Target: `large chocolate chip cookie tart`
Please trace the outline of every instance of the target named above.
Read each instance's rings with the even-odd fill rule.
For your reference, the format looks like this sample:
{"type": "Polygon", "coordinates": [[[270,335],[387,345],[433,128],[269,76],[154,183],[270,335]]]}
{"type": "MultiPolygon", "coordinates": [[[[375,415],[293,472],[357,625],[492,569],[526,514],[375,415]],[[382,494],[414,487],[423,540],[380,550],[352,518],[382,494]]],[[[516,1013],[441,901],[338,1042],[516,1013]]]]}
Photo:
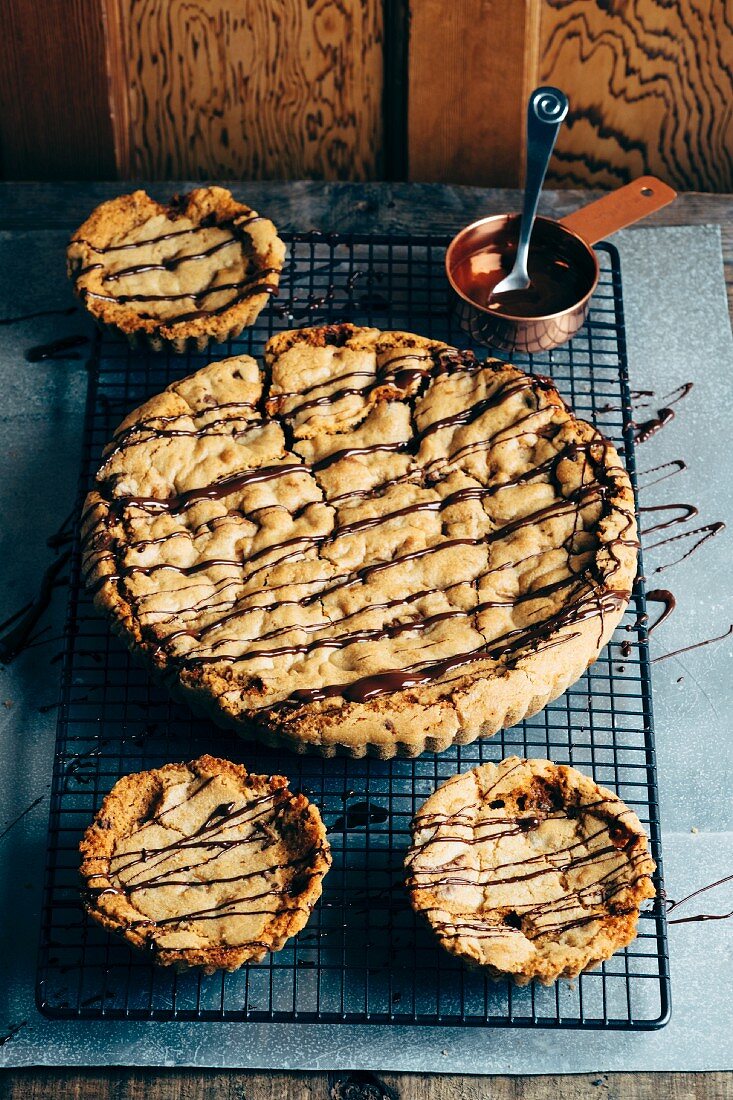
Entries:
{"type": "Polygon", "coordinates": [[[343,325],[282,333],[269,340],[263,367],[245,355],[213,363],[148,401],[124,420],[109,444],[82,516],[86,581],[129,645],[151,662],[175,693],[219,722],[301,751],[412,756],[489,735],[536,712],[572,684],[601,651],[625,609],[635,573],[637,541],[631,484],[614,448],[594,427],[575,418],[549,380],[415,335],[343,325]]]}

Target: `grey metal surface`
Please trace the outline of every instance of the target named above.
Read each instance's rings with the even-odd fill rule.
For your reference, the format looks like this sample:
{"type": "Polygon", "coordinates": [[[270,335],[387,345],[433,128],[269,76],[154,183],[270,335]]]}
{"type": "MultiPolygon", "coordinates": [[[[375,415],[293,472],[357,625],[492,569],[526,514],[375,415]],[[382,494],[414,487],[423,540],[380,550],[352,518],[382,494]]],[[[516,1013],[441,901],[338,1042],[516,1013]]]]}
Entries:
{"type": "MultiPolygon", "coordinates": [[[[41,800],[0,838],[0,916],[4,948],[0,965],[0,1036],[24,1024],[0,1049],[0,1065],[120,1064],[279,1068],[359,1068],[480,1073],[520,1073],[733,1068],[730,990],[733,979],[733,921],[672,926],[670,937],[674,1018],[664,1031],[640,1036],[358,1026],[79,1023],[44,1020],[34,1009],[33,990],[55,716],[37,709],[56,700],[58,667],[49,661],[59,647],[54,641],[30,651],[2,671],[0,691],[0,834],[36,799],[41,800]]],[[[692,502],[700,508],[700,523],[733,517],[733,468],[723,421],[730,409],[733,356],[717,228],[634,230],[619,236],[625,288],[632,386],[664,393],[691,379],[696,388],[677,408],[677,418],[638,451],[640,470],[682,456],[690,469],[646,492],[643,503],[692,502]],[[702,287],[690,309],[689,286],[702,287]]],[[[79,316],[43,318],[0,328],[0,374],[4,399],[0,417],[0,566],[0,621],[31,597],[52,554],[44,542],[70,509],[76,481],[85,381],[83,362],[25,364],[22,352],[31,345],[82,329],[79,316]]],[[[730,639],[654,665],[656,722],[666,879],[670,896],[677,897],[733,871],[733,813],[731,808],[733,685],[730,639]]],[[[655,575],[653,569],[672,559],[676,544],[646,553],[649,584],[672,588],[679,599],[676,614],[651,638],[654,656],[724,631],[731,621],[730,532],[724,532],[679,566],[655,575]]],[[[0,318],[71,303],[71,297],[62,277],[64,233],[0,234],[0,318]]],[[[685,912],[724,912],[733,906],[733,890],[722,890],[690,903],[685,912]]],[[[60,635],[65,597],[55,598],[47,638],[60,635]]]]}

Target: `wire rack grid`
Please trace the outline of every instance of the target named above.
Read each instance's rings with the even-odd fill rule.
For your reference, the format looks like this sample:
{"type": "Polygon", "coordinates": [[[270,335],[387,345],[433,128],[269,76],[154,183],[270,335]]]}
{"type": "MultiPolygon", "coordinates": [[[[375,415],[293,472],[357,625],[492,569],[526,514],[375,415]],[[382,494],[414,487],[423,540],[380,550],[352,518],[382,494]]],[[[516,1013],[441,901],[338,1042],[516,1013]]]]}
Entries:
{"type": "MultiPolygon", "coordinates": [[[[636,812],[649,832],[661,891],[659,820],[643,581],[637,581],[630,606],[610,645],[577,683],[536,716],[490,738],[414,760],[329,760],[274,750],[227,734],[174,703],[115,639],[82,589],[78,548],[74,555],[59,712],[37,990],[38,1007],[51,1017],[162,1020],[289,1021],[614,1029],[648,1029],[664,1025],[670,1012],[665,914],[660,900],[641,916],[638,939],[595,971],[549,988],[496,983],[444,953],[409,907],[402,883],[410,820],[425,798],[454,773],[515,753],[570,763],[616,791],[636,812]],[[204,751],[242,761],[252,772],[283,773],[320,806],[335,858],[320,901],[307,927],[280,952],[233,974],[208,976],[158,968],[88,920],[79,903],[78,842],[105,795],[122,774],[196,757],[204,751]]],[[[288,236],[289,259],[279,296],[237,342],[197,355],[140,354],[107,336],[99,339],[91,362],[80,492],[86,492],[105,443],[126,413],[176,379],[225,354],[259,354],[272,333],[303,324],[342,321],[415,331],[463,347],[469,346],[453,315],[443,268],[446,240],[432,237],[339,236],[316,233],[288,236]]],[[[552,377],[579,416],[592,420],[617,444],[636,483],[618,253],[611,245],[598,245],[601,277],[586,326],[570,345],[540,356],[513,356],[513,362],[552,377]]]]}

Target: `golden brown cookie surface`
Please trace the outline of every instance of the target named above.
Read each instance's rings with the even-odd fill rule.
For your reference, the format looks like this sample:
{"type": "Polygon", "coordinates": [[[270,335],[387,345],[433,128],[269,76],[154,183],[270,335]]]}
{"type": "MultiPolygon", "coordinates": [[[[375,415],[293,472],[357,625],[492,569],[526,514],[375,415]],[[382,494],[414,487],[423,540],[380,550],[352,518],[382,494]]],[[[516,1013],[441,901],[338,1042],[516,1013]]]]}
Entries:
{"type": "Polygon", "coordinates": [[[490,763],[450,779],[425,802],[413,821],[413,842],[406,858],[407,885],[413,907],[426,917],[444,949],[484,968],[495,978],[509,976],[520,986],[536,978],[546,985],[560,977],[571,977],[596,966],[635,938],[640,903],[656,894],[650,878],[654,868],[644,831],[636,815],[615,795],[572,768],[541,760],[524,760],[511,756],[497,765],[490,763]]]}
{"type": "Polygon", "coordinates": [[[84,510],[85,571],[97,599],[134,648],[147,654],[174,690],[221,722],[259,731],[301,750],[412,755],[485,736],[536,711],[574,682],[606,643],[627,602],[635,570],[637,544],[631,487],[614,449],[593,427],[574,418],[548,380],[406,333],[386,333],[344,325],[280,334],[267,344],[265,373],[247,356],[211,364],[135,410],[116,431],[84,510]]]}
{"type": "Polygon", "coordinates": [[[286,250],[272,222],[233,198],[228,189],[206,186],[162,206],[141,190],[102,203],[76,232],[67,250],[68,269],[78,295],[95,319],[124,333],[133,343],[142,340],[157,350],[167,347],[180,352],[192,347],[202,349],[212,340],[220,342],[237,337],[246,326],[252,324],[278,286],[286,250]]]}
{"type": "Polygon", "coordinates": [[[126,938],[134,947],[150,949],[157,964],[230,971],[279,949],[305,925],[321,891],[322,879],[332,861],[319,811],[301,795],[292,796],[283,777],[251,775],[243,766],[206,756],[186,764],[174,764],[121,778],[110,793],[80,844],[86,908],[99,923],[126,938]]]}

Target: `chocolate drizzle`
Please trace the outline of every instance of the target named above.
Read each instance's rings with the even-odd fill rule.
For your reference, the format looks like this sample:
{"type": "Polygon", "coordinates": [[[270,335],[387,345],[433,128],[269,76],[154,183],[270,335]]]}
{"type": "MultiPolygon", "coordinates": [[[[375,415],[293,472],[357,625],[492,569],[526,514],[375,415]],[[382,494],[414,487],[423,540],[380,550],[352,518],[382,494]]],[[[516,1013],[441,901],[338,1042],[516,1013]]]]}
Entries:
{"type": "MultiPolygon", "coordinates": [[[[523,405],[512,424],[469,448],[491,450],[497,435],[522,440],[524,422],[536,416],[541,406],[536,391],[555,392],[548,380],[534,376],[514,376],[466,408],[418,427],[412,440],[340,447],[307,465],[289,455],[278,464],[246,469],[168,498],[116,495],[112,481],[99,485],[104,504],[88,503],[82,523],[92,521],[92,538],[87,541],[86,574],[97,573],[94,589],[163,571],[188,578],[221,568],[210,596],[192,605],[183,625],[153,640],[160,655],[182,670],[264,661],[412,635],[426,635],[424,657],[374,675],[354,676],[351,682],[295,689],[276,706],[293,707],[339,696],[356,703],[466,672],[477,662],[503,660],[509,668],[526,653],[554,647],[577,637],[585,621],[597,618],[600,647],[606,618],[627,602],[629,591],[612,583],[620,566],[619,547],[635,546],[633,512],[620,502],[623,468],[608,461],[608,443],[599,435],[586,443],[561,442],[554,455],[519,473],[487,485],[473,485],[379,513],[339,522],[323,533],[295,533],[242,556],[202,557],[188,565],[183,558],[154,562],[122,560],[115,538],[111,536],[112,523],[125,525],[141,512],[154,516],[178,516],[203,501],[222,500],[258,483],[304,476],[312,483],[341,461],[391,453],[404,456],[408,470],[368,489],[356,488],[324,501],[331,505],[377,497],[402,480],[428,490],[441,479],[431,466],[422,469],[414,463],[422,444],[437,433],[466,427],[507,402],[521,400],[523,405]],[[562,550],[567,557],[567,576],[506,597],[482,598],[477,586],[473,604],[426,612],[418,608],[402,619],[386,615],[382,624],[344,631],[337,628],[369,607],[371,612],[415,605],[434,591],[429,585],[393,599],[375,600],[366,588],[374,577],[403,567],[457,550],[499,545],[527,528],[541,528],[559,519],[570,523],[571,532],[558,547],[549,541],[546,550],[562,550]],[[559,498],[481,535],[444,535],[434,544],[393,553],[382,560],[296,582],[301,590],[281,601],[278,590],[294,586],[264,579],[263,587],[251,588],[251,580],[284,562],[304,559],[337,541],[389,524],[399,525],[416,513],[442,513],[470,501],[485,502],[501,492],[532,482],[548,483],[559,498]],[[326,630],[326,636],[278,645],[250,645],[254,639],[218,637],[207,652],[206,641],[221,625],[265,608],[318,606],[329,595],[353,588],[364,589],[367,605],[341,611],[339,619],[304,620],[302,630],[306,635],[326,630]],[[437,657],[431,656],[432,630],[448,620],[461,619],[474,626],[488,609],[536,603],[526,626],[516,626],[479,645],[437,657]],[[586,508],[605,516],[611,507],[623,516],[619,533],[605,544],[611,560],[601,571],[596,560],[575,545],[583,533],[586,508]],[[562,463],[576,463],[581,478],[578,487],[563,486],[559,472],[562,463]],[[228,588],[248,585],[234,607],[226,598],[228,588]],[[564,593],[561,610],[546,609],[549,597],[564,593]],[[97,522],[100,506],[109,518],[102,529],[97,522]],[[196,643],[177,650],[173,644],[189,638],[196,643]],[[207,620],[198,625],[195,615],[205,609],[207,620]]],[[[262,403],[288,421],[311,408],[332,405],[346,396],[365,392],[361,385],[341,385],[367,378],[367,393],[374,386],[425,386],[444,373],[474,373],[481,368],[471,353],[409,351],[387,360],[377,373],[349,369],[294,394],[272,394],[262,403]],[[284,412],[285,402],[296,395],[302,401],[284,412]],[[326,383],[334,387],[328,394],[312,395],[326,383]]],[[[154,437],[211,435],[213,427],[232,422],[218,418],[193,429],[173,416],[149,419],[117,433],[107,457],[154,437]]],[[[195,537],[196,531],[175,530],[131,543],[132,553],[174,538],[195,537]]],[[[294,628],[285,625],[256,633],[257,642],[271,642],[294,628]]],[[[534,425],[525,434],[552,439],[559,429],[534,425]]],[[[522,563],[522,559],[484,568],[484,576],[522,563]]],[[[291,515],[293,521],[311,506],[307,501],[291,515]]],[[[546,408],[546,422],[558,400],[551,396],[546,408]]],[[[163,601],[156,608],[158,618],[167,614],[163,601]]],[[[335,328],[333,341],[340,346],[341,329],[335,328]]],[[[125,599],[135,599],[125,585],[125,599]]]]}
{"type": "Polygon", "coordinates": [[[45,796],[41,795],[34,800],[11,820],[0,833],[0,840],[2,840],[24,817],[35,809],[39,805],[43,802],[45,796]]]}
{"type": "Polygon", "coordinates": [[[37,345],[28,349],[25,353],[26,361],[33,363],[46,360],[65,359],[78,359],[79,355],[75,353],[71,354],[66,354],[74,349],[86,345],[89,341],[89,337],[82,334],[73,334],[42,345],[37,345]]]}
{"type": "Polygon", "coordinates": [[[0,639],[0,663],[8,665],[22,652],[27,648],[32,639],[32,632],[44,611],[49,606],[54,588],[60,583],[59,575],[69,559],[71,551],[67,550],[52,562],[42,576],[38,594],[26,605],[0,625],[0,629],[9,627],[0,639]]]}
{"type": "Polygon", "coordinates": [[[676,650],[659,656],[654,658],[652,663],[654,663],[674,657],[713,644],[726,638],[733,634],[733,623],[725,632],[721,634],[686,646],[676,650]]]}
{"type": "MultiPolygon", "coordinates": [[[[673,420],[675,416],[674,406],[687,396],[693,388],[693,382],[687,382],[678,387],[662,399],[663,407],[659,408],[656,415],[641,424],[636,424],[635,443],[640,444],[646,442],[665,426],[673,420]]],[[[648,391],[648,397],[654,394],[648,391]]]]}
{"type": "Polygon", "coordinates": [[[646,594],[647,603],[652,602],[663,603],[663,608],[658,618],[648,629],[647,633],[650,637],[652,632],[662,624],[673,612],[676,606],[676,600],[674,595],[668,589],[651,589],[646,594]]]}
{"type": "MultiPolygon", "coordinates": [[[[439,935],[446,939],[490,939],[511,936],[518,931],[531,940],[561,936],[570,930],[633,910],[635,903],[619,896],[649,877],[650,861],[642,835],[624,825],[623,817],[631,812],[610,799],[565,804],[562,794],[547,785],[548,800],[543,791],[535,803],[530,795],[533,812],[516,814],[512,811],[475,818],[462,809],[449,814],[423,813],[413,821],[413,841],[406,861],[409,889],[439,935]],[[501,862],[500,845],[507,839],[543,829],[544,823],[569,818],[582,823],[579,839],[548,851],[542,843],[528,845],[526,857],[501,862]],[[521,884],[548,877],[554,879],[549,900],[537,902],[522,893],[521,884]],[[461,849],[490,844],[492,861],[463,864],[461,849]],[[421,866],[422,856],[433,846],[447,846],[447,862],[435,865],[430,855],[421,866]],[[462,911],[446,912],[461,904],[461,888],[477,892],[488,912],[474,908],[473,894],[467,893],[462,911]],[[490,892],[498,887],[517,885],[510,908],[501,890],[492,900],[490,892]],[[432,896],[428,908],[418,900],[426,891],[432,896]],[[583,879],[573,886],[571,874],[581,870],[583,879]],[[564,892],[556,893],[560,881],[564,892]]],[[[494,785],[504,797],[493,800],[489,807],[503,809],[506,797],[514,800],[506,780],[519,765],[513,765],[494,785]]]]}
{"type": "Polygon", "coordinates": [[[646,550],[651,550],[670,543],[695,536],[700,536],[688,550],[680,557],[670,562],[655,568],[654,572],[659,573],[687,559],[706,542],[724,530],[726,526],[723,521],[717,521],[673,536],[669,536],[649,546],[646,550]]]}
{"type": "Polygon", "coordinates": [[[4,1034],[0,1036],[0,1047],[2,1047],[17,1036],[22,1029],[28,1025],[28,1020],[24,1020],[19,1023],[9,1028],[4,1034]]]}
{"type": "Polygon", "coordinates": [[[678,524],[683,523],[699,514],[699,510],[695,505],[678,503],[680,504],[665,504],[650,506],[639,506],[639,513],[654,512],[662,512],[677,511],[681,513],[670,518],[657,523],[649,528],[644,528],[641,532],[642,537],[658,530],[662,530],[678,524]]]}
{"type": "MultiPolygon", "coordinates": [[[[80,237],[71,243],[81,243],[101,257],[120,252],[158,244],[176,238],[192,238],[204,231],[215,229],[230,233],[225,238],[197,251],[171,256],[160,261],[143,261],[115,270],[106,271],[102,260],[77,267],[73,275],[77,291],[83,300],[91,299],[116,305],[172,302],[189,298],[194,308],[167,318],[149,314],[161,326],[170,326],[212,316],[218,316],[250,297],[259,294],[275,295],[278,290],[278,285],[279,267],[261,267],[247,272],[240,280],[203,286],[196,290],[171,293],[145,293],[137,292],[103,293],[80,284],[86,275],[95,271],[104,271],[100,281],[106,285],[154,271],[171,272],[186,264],[194,264],[234,245],[244,248],[244,230],[254,222],[263,220],[258,214],[248,218],[219,222],[207,218],[199,224],[136,241],[128,241],[120,244],[99,246],[80,237]],[[226,302],[207,309],[203,304],[208,297],[231,291],[235,292],[226,302]]],[[[251,263],[243,252],[245,264],[251,263]]]]}
{"type": "Polygon", "coordinates": [[[674,410],[670,407],[665,407],[658,410],[657,415],[648,420],[636,425],[636,432],[634,439],[637,445],[646,442],[665,426],[673,420],[675,416],[674,410]]]}
{"type": "Polygon", "coordinates": [[[23,315],[18,315],[4,318],[0,318],[0,326],[20,323],[42,317],[53,316],[69,316],[77,312],[77,306],[71,306],[64,308],[34,311],[23,315]]]}
{"type": "MultiPolygon", "coordinates": [[[[712,890],[733,880],[733,874],[729,874],[714,882],[695,890],[678,901],[669,903],[667,910],[669,914],[692,899],[712,890]]],[[[672,925],[676,924],[695,923],[713,920],[724,920],[733,918],[733,910],[726,913],[718,914],[700,914],[668,920],[668,924],[672,925]]]]}
{"type": "MultiPolygon", "coordinates": [[[[154,907],[157,892],[169,890],[179,912],[153,917],[142,911],[140,917],[126,918],[125,929],[142,933],[152,948],[159,947],[157,931],[171,926],[185,930],[198,923],[242,917],[267,918],[286,911],[303,911],[299,898],[310,879],[325,872],[328,856],[319,845],[282,859],[283,835],[293,827],[290,818],[291,796],[282,790],[250,795],[217,805],[194,831],[181,834],[180,826],[168,827],[167,816],[202,795],[218,776],[202,779],[183,799],[141,821],[137,833],[144,842],[146,829],[154,828],[155,843],[127,850],[116,848],[105,870],[87,875],[84,899],[91,912],[105,911],[104,898],[123,898],[132,906],[154,907]],[[190,905],[198,891],[224,886],[233,888],[221,900],[190,905]],[[217,869],[217,860],[236,851],[237,861],[226,866],[235,873],[221,874],[217,869]],[[158,828],[171,828],[172,841],[160,845],[158,828]],[[262,859],[262,854],[272,850],[275,858],[262,859]],[[143,903],[134,901],[144,893],[143,903]],[[261,903],[273,901],[271,908],[261,903]]],[[[226,947],[268,948],[268,942],[251,939],[236,945],[226,940],[226,947]]]]}
{"type": "Polygon", "coordinates": [[[637,475],[639,480],[649,475],[666,469],[668,472],[664,474],[652,481],[640,486],[640,490],[646,490],[668,478],[687,469],[686,463],[680,459],[674,459],[640,472],[637,475]]]}

